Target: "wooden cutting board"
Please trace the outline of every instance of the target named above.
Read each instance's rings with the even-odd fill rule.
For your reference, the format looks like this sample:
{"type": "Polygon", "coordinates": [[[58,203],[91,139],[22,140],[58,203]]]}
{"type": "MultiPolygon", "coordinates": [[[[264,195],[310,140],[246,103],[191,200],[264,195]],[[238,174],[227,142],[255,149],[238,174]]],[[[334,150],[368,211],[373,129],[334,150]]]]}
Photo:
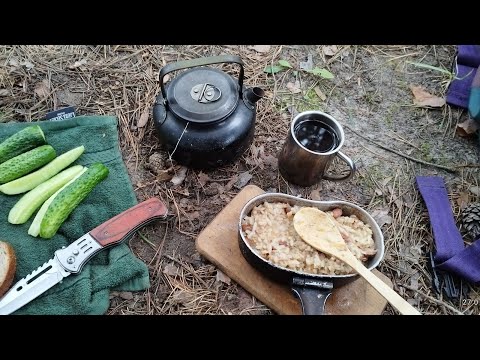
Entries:
{"type": "MultiPolygon", "coordinates": [[[[265,192],[255,185],[249,185],[236,195],[232,200],[212,221],[200,234],[196,240],[196,247],[200,254],[211,262],[227,275],[276,313],[281,314],[297,315],[302,313],[300,304],[288,285],[275,282],[269,279],[250,265],[244,258],[240,251],[238,243],[238,223],[241,210],[248,201],[257,195],[265,192]]],[[[326,308],[326,314],[372,315],[381,314],[388,302],[380,295],[361,276],[353,280],[349,279],[342,284],[337,284],[327,301],[326,308]]],[[[388,278],[376,270],[372,271],[392,288],[392,283],[388,278]]]]}

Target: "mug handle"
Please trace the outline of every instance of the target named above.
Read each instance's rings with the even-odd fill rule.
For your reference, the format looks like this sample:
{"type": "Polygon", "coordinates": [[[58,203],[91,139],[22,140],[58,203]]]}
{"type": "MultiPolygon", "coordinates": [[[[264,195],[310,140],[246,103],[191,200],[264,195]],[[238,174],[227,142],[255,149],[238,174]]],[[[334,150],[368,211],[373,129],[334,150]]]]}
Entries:
{"type": "Polygon", "coordinates": [[[338,151],[337,154],[339,158],[345,162],[346,162],[350,169],[349,173],[347,175],[341,176],[335,176],[324,174],[323,178],[327,180],[334,181],[338,181],[347,180],[351,178],[354,174],[356,170],[356,167],[353,161],[347,156],[340,151],[338,151]]]}

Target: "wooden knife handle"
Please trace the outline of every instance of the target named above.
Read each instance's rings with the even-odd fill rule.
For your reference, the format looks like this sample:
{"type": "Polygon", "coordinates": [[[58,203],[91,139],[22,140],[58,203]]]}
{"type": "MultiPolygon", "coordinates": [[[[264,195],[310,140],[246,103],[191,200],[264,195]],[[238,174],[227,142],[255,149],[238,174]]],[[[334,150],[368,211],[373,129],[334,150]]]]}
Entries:
{"type": "Polygon", "coordinates": [[[149,222],[166,217],[167,213],[167,207],[157,198],[151,198],[130,208],[107,221],[90,231],[89,233],[98,243],[104,247],[115,245],[130,237],[134,233],[149,222]]]}

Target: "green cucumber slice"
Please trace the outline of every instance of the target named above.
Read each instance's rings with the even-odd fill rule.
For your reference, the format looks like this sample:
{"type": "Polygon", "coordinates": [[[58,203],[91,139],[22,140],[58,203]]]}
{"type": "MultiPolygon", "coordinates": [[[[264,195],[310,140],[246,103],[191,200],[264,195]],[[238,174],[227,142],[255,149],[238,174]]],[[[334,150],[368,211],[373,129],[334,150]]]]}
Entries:
{"type": "Polygon", "coordinates": [[[12,224],[22,224],[28,221],[28,220],[37,209],[50,197],[71,180],[81,173],[84,167],[80,165],[75,165],[61,172],[33,189],[21,197],[21,198],[10,211],[8,217],[8,222],[12,224]]]}
{"type": "Polygon", "coordinates": [[[41,146],[29,151],[8,160],[0,165],[0,184],[4,184],[21,177],[39,168],[56,158],[56,154],[55,149],[49,145],[43,145],[41,146]]]}
{"type": "Polygon", "coordinates": [[[70,214],[87,196],[93,189],[94,187],[108,176],[109,172],[108,168],[104,165],[100,163],[95,163],[90,166],[88,170],[72,183],[60,192],[53,200],[49,206],[42,220],[40,227],[40,237],[47,239],[52,238],[56,233],[60,227],[70,214]]]}
{"type": "Polygon", "coordinates": [[[13,195],[23,193],[33,189],[60,172],[80,157],[83,153],[85,149],[84,146],[80,146],[66,152],[36,171],[27,175],[14,180],[0,186],[0,192],[9,195],[13,195]]]}
{"type": "Polygon", "coordinates": [[[82,171],[78,174],[71,180],[57,191],[45,201],[37,213],[32,223],[29,228],[28,233],[30,235],[36,237],[40,234],[40,226],[44,216],[49,206],[57,195],[64,189],[72,183],[88,170],[85,166],[82,171]]]}

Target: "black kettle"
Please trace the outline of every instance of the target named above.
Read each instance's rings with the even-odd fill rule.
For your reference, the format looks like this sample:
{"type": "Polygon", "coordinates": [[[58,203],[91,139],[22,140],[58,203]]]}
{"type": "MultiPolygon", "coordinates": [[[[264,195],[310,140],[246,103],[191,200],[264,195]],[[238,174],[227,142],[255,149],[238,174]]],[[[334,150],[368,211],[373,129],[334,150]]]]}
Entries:
{"type": "Polygon", "coordinates": [[[153,109],[153,117],[159,140],[164,146],[172,158],[181,164],[194,168],[213,168],[224,165],[233,161],[242,155],[252,142],[254,134],[256,113],[256,102],[263,97],[264,91],[257,87],[247,89],[243,86],[244,74],[243,62],[240,57],[232,55],[223,55],[176,62],[165,66],[161,70],[159,76],[161,91],[157,96],[153,109]],[[240,66],[238,81],[228,74],[220,70],[205,66],[220,63],[234,63],[240,66]],[[188,68],[166,85],[163,84],[163,79],[168,73],[188,68]]]}

